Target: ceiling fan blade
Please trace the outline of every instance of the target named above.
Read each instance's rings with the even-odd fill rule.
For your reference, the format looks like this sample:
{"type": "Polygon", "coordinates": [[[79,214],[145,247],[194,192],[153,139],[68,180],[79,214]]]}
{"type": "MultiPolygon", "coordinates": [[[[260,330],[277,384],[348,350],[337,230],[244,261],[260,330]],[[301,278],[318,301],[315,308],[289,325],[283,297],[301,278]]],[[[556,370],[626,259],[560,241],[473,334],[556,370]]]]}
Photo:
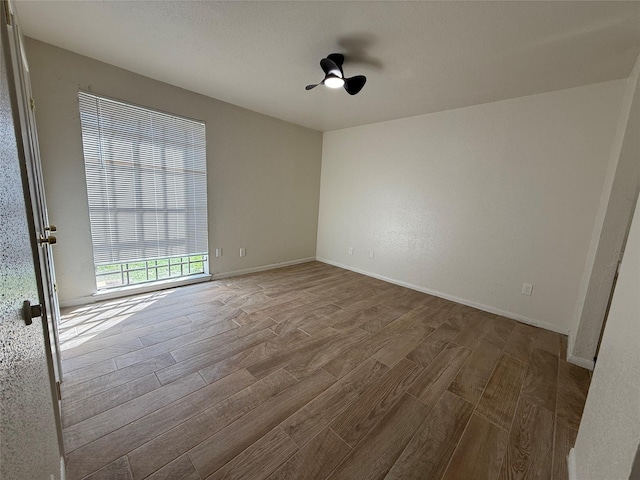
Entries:
{"type": "Polygon", "coordinates": [[[323,58],[320,63],[321,67],[325,74],[325,75],[329,75],[331,73],[335,74],[336,76],[343,77],[342,71],[339,65],[338,65],[332,60],[328,58],[323,58]]]}
{"type": "Polygon", "coordinates": [[[337,53],[332,53],[327,56],[328,59],[332,61],[337,65],[341,72],[342,72],[342,68],[344,61],[344,55],[337,53]]]}
{"type": "Polygon", "coordinates": [[[305,89],[306,90],[310,90],[321,84],[323,82],[316,84],[311,84],[306,86],[305,89]]]}
{"type": "Polygon", "coordinates": [[[347,79],[345,79],[344,89],[351,95],[354,95],[360,92],[366,82],[366,77],[362,75],[358,75],[347,79]]]}

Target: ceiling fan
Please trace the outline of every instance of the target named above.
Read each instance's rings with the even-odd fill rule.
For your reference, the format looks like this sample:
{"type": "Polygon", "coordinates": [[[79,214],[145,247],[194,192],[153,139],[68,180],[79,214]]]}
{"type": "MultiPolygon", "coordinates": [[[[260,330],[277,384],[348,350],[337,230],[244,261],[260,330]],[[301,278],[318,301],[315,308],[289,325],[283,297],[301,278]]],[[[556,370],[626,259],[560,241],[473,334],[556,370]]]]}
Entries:
{"type": "Polygon", "coordinates": [[[366,82],[366,77],[362,75],[358,75],[350,78],[345,78],[343,73],[342,66],[344,62],[344,58],[343,54],[333,53],[320,61],[321,67],[325,74],[325,78],[320,82],[316,84],[307,85],[304,89],[310,90],[321,84],[334,89],[342,87],[352,96],[360,92],[366,82]]]}

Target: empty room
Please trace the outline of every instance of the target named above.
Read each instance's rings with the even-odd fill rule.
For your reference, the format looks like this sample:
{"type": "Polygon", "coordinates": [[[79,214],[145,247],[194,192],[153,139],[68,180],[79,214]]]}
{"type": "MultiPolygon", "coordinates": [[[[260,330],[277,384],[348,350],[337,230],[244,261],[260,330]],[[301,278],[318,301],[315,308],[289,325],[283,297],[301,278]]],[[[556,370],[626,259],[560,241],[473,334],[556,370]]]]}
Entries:
{"type": "Polygon", "coordinates": [[[640,478],[640,158],[640,2],[634,1],[113,1],[8,0],[1,7],[2,135],[1,181],[0,478],[8,480],[296,480],[478,480],[482,479],[625,480],[640,478]]]}

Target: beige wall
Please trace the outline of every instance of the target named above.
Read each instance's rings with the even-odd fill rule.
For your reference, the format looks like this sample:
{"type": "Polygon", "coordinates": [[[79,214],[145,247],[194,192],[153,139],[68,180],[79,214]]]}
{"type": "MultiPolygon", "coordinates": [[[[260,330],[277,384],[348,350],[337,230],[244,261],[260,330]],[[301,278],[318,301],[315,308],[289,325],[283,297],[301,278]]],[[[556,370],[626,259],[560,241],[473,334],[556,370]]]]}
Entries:
{"type": "Polygon", "coordinates": [[[575,446],[571,456],[575,459],[576,473],[574,478],[582,480],[628,480],[640,440],[640,293],[640,200],[635,207],[635,212],[612,303],[575,446]]]}
{"type": "Polygon", "coordinates": [[[169,112],[205,121],[207,128],[209,235],[209,251],[223,247],[223,256],[219,259],[211,258],[210,271],[219,274],[315,257],[322,140],[322,133],[291,124],[172,86],[28,38],[27,51],[30,62],[34,96],[37,103],[36,115],[42,155],[44,178],[51,222],[58,227],[58,244],[54,249],[60,299],[65,303],[86,299],[94,293],[95,285],[78,108],[77,91],[81,89],[169,112]],[[246,257],[239,258],[239,247],[246,247],[246,257]]]}
{"type": "Polygon", "coordinates": [[[616,128],[625,81],[611,82],[324,133],[317,258],[400,283],[564,333],[569,331],[616,128]],[[532,297],[520,294],[524,282],[534,284],[532,297]],[[354,255],[348,255],[348,247],[354,247],[354,255]],[[368,258],[369,249],[374,251],[374,259],[368,258]]]}

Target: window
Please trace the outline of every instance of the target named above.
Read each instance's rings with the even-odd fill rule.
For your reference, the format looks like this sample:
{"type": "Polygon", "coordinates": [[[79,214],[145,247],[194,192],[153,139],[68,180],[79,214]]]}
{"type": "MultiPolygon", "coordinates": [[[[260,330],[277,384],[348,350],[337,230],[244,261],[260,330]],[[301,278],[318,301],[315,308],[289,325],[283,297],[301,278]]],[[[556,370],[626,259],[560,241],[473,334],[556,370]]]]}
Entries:
{"type": "Polygon", "coordinates": [[[80,91],[79,96],[80,113],[94,260],[98,289],[102,289],[208,272],[208,257],[205,124],[201,122],[163,113],[80,91]]]}

